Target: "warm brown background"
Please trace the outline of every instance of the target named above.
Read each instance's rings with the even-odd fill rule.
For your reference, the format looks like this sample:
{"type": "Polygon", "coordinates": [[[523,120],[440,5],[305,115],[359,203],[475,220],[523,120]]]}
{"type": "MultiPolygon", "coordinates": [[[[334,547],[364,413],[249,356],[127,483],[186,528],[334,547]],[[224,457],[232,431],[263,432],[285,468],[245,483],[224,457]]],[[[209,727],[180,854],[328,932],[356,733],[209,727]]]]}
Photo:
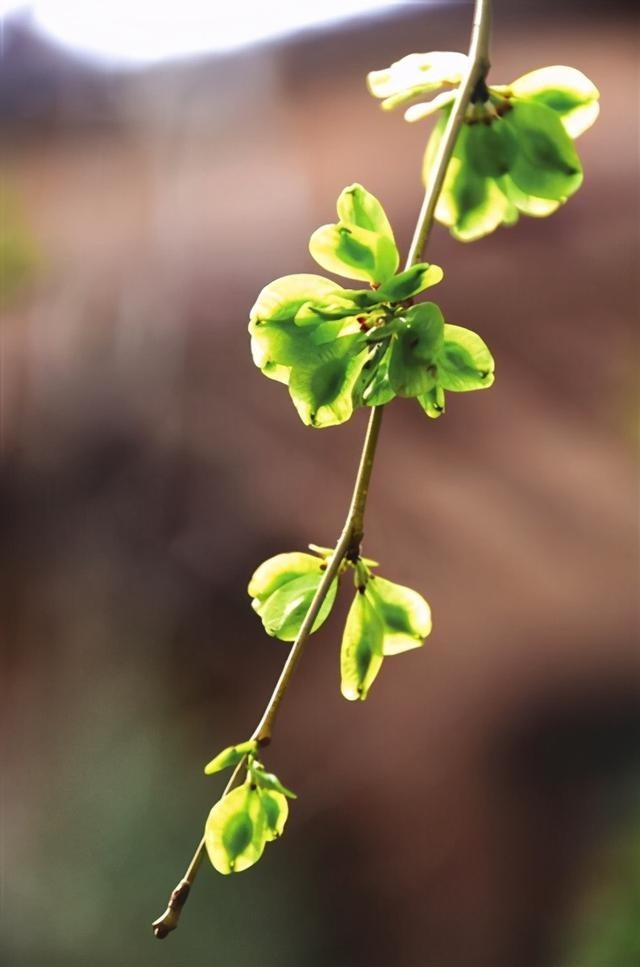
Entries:
{"type": "MultiPolygon", "coordinates": [[[[337,192],[356,179],[382,198],[405,249],[420,200],[419,160],[428,128],[383,114],[364,89],[363,74],[413,50],[466,48],[471,6],[403,5],[392,16],[221,57],[131,73],[99,72],[37,42],[22,27],[7,31],[0,76],[4,185],[14,213],[4,229],[15,233],[18,216],[37,253],[32,273],[5,306],[2,319],[3,540],[4,896],[1,948],[12,967],[206,967],[548,967],[564,964],[575,927],[619,875],[606,846],[622,834],[638,800],[640,665],[636,603],[638,572],[635,441],[638,297],[637,18],[630,5],[518,4],[496,2],[492,77],[500,83],[541,65],[568,62],[588,73],[602,91],[602,119],[579,141],[586,174],[583,190],[552,220],[529,220],[466,248],[436,228],[428,255],[447,270],[436,297],[450,320],[480,330],[495,353],[498,377],[490,393],[450,396],[446,418],[431,423],[412,402],[398,401],[386,414],[369,507],[366,552],[383,563],[382,574],[424,591],[434,610],[435,630],[424,650],[387,663],[365,706],[350,706],[338,696],[337,652],[346,596],[327,629],[313,639],[283,708],[269,762],[300,795],[284,838],[252,872],[227,881],[204,869],[177,934],[159,946],[147,928],[185,865],[220,783],[201,777],[201,766],[219,747],[248,735],[280,669],[286,647],[264,637],[243,591],[254,565],[273,552],[333,541],[343,521],[366,415],[341,428],[316,432],[302,427],[282,387],[263,379],[249,360],[247,313],[258,289],[277,275],[313,269],[305,245],[312,228],[332,219],[337,192]]],[[[600,962],[596,967],[632,967],[632,946],[600,962]]]]}

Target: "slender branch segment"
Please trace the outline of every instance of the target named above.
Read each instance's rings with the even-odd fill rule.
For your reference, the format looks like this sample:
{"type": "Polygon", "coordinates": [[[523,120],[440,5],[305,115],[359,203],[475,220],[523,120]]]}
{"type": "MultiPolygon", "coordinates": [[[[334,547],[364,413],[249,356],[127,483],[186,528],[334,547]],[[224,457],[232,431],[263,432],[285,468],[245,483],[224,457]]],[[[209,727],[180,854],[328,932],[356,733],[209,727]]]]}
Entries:
{"type": "MultiPolygon", "coordinates": [[[[265,746],[270,740],[274,720],[295,668],[327,593],[345,558],[355,559],[358,555],[364,531],[364,517],[384,406],[372,407],[349,511],[341,534],[296,639],[293,644],[265,710],[252,736],[265,746]]],[[[467,72],[458,90],[429,179],[407,258],[405,269],[421,261],[432,228],[436,205],[466,109],[479,82],[485,79],[490,65],[489,50],[491,0],[476,0],[467,72]]],[[[165,913],[152,924],[154,935],[161,940],[178,926],[179,917],[204,856],[205,842],[202,838],[184,876],[172,892],[165,913]]],[[[245,763],[244,758],[238,764],[224,791],[224,796],[236,785],[245,763]]]]}

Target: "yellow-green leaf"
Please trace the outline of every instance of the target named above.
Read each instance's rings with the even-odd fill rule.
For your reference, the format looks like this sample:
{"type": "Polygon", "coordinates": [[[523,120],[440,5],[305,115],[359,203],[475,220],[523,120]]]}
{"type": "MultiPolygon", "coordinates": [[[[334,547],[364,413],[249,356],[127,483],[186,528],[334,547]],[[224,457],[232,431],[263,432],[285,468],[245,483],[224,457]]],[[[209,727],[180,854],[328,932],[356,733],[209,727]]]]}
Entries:
{"type": "Polygon", "coordinates": [[[261,806],[258,792],[246,784],[233,790],[223,797],[211,810],[205,826],[205,844],[210,861],[217,871],[223,874],[242,871],[254,865],[261,857],[267,840],[264,816],[261,806]]]}
{"type": "Polygon", "coordinates": [[[366,593],[370,598],[384,625],[383,652],[385,656],[396,654],[422,646],[424,640],[430,633],[432,628],[430,607],[424,598],[417,592],[409,588],[392,582],[377,576],[371,576],[367,584],[366,593]]]}
{"type": "Polygon", "coordinates": [[[596,86],[579,70],[567,66],[555,65],[532,71],[520,77],[509,86],[511,93],[518,98],[532,99],[552,109],[558,114],[566,132],[575,139],[593,124],[599,113],[599,92],[596,86]]]}
{"type": "Polygon", "coordinates": [[[205,766],[204,770],[205,774],[213,774],[235,765],[248,755],[256,750],[258,746],[257,740],[252,739],[226,748],[219,753],[205,766]]]}
{"type": "Polygon", "coordinates": [[[341,694],[348,700],[364,700],[381,667],[383,659],[383,639],[384,629],[383,622],[365,593],[357,592],[348,614],[341,646],[341,694]]]}

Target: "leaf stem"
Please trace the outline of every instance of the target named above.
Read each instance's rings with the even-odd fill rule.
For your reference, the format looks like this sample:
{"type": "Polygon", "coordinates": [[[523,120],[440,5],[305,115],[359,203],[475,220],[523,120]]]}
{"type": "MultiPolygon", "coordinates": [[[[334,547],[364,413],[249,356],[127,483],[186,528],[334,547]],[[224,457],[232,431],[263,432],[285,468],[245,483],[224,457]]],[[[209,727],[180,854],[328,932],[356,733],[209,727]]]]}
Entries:
{"type": "MultiPolygon", "coordinates": [[[[351,501],[345,524],[323,576],[262,716],[252,736],[263,746],[270,742],[274,720],[281,702],[325,598],[345,559],[356,561],[364,533],[364,517],[384,406],[376,406],[371,411],[351,501]]],[[[437,202],[466,109],[479,82],[485,79],[490,66],[489,51],[491,0],[476,0],[467,72],[459,88],[430,173],[422,204],[404,268],[409,268],[421,260],[431,232],[437,202]]],[[[204,856],[205,842],[204,837],[199,843],[184,875],[172,892],[165,913],[152,924],[154,935],[161,940],[178,926],[179,917],[204,856]]],[[[237,765],[224,791],[223,797],[237,784],[245,764],[246,756],[237,765]]]]}

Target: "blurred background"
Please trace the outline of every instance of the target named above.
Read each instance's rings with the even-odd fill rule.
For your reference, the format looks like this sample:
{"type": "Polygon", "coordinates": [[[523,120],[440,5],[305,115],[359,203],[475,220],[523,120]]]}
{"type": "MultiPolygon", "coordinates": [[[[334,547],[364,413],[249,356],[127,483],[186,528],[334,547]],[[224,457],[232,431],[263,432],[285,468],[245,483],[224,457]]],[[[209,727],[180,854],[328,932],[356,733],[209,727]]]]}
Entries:
{"type": "Polygon", "coordinates": [[[185,868],[222,781],[202,776],[202,766],[219,748],[249,735],[279,673],[287,646],[265,637],[245,594],[249,574],[267,555],[334,541],[344,519],[367,414],[331,431],[303,428],[282,386],[264,379],[251,363],[245,324],[258,289],[278,275],[314,270],[305,245],[313,228],[332,219],[338,191],[357,179],[382,199],[405,252],[421,198],[420,159],[429,128],[383,113],[365,90],[364,75],[414,50],[467,50],[471,3],[274,4],[184,4],[43,3],[4,5],[0,67],[2,328],[2,544],[2,957],[11,967],[206,967],[632,967],[640,962],[640,679],[636,438],[639,285],[638,18],[635,5],[496,1],[491,78],[501,84],[539,66],[569,62],[602,89],[602,118],[579,142],[586,182],[574,199],[550,220],[528,220],[465,248],[437,226],[427,254],[447,271],[435,297],[450,321],[481,331],[497,358],[497,383],[488,393],[450,395],[446,417],[432,423],[412,401],[397,401],[386,414],[369,504],[365,552],[382,562],[381,574],[419,589],[432,603],[435,630],[424,648],[386,665],[366,705],[350,706],[338,692],[338,648],[349,594],[310,644],[284,704],[267,762],[298,794],[284,839],[249,872],[228,880],[203,867],[176,934],[158,945],[149,928],[185,868]]]}

